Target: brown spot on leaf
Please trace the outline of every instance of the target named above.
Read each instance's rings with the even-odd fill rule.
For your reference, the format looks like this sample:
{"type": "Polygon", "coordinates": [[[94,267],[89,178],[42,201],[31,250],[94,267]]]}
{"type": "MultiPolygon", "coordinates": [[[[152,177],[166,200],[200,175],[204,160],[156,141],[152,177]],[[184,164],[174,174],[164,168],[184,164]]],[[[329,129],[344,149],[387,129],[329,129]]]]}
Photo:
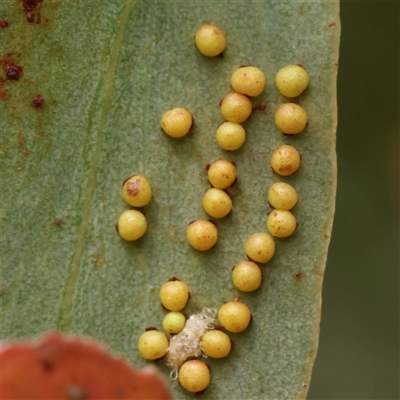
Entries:
{"type": "Polygon", "coordinates": [[[62,219],[61,219],[58,218],[54,219],[54,225],[58,226],[58,227],[62,225],[63,221],[62,219]]]}
{"type": "Polygon", "coordinates": [[[157,331],[159,330],[155,327],[150,326],[152,327],[148,327],[144,330],[147,332],[148,331],[152,331],[153,330],[157,331]]]}
{"type": "Polygon", "coordinates": [[[331,23],[327,26],[330,28],[336,26],[336,23],[334,22],[331,23]]]}
{"type": "Polygon", "coordinates": [[[261,103],[261,104],[254,105],[252,110],[253,112],[256,111],[265,111],[267,107],[266,104],[261,103]]]}
{"type": "Polygon", "coordinates": [[[7,28],[9,25],[8,21],[4,20],[1,20],[0,23],[0,27],[3,28],[7,28]]]}
{"type": "Polygon", "coordinates": [[[301,279],[302,275],[302,273],[303,272],[299,271],[297,272],[296,272],[294,276],[295,276],[296,279],[301,279]]]}
{"type": "Polygon", "coordinates": [[[105,257],[104,253],[103,253],[99,255],[98,256],[96,260],[96,265],[99,266],[103,264],[104,263],[105,257]]]}
{"type": "Polygon", "coordinates": [[[7,65],[6,64],[5,70],[7,78],[11,80],[16,80],[17,82],[20,78],[23,72],[23,67],[15,64],[12,61],[11,64],[7,65]]]}
{"type": "Polygon", "coordinates": [[[1,284],[0,287],[0,296],[4,295],[7,291],[7,286],[5,284],[1,284]]]}
{"type": "Polygon", "coordinates": [[[34,22],[34,17],[35,17],[33,12],[29,11],[30,12],[26,12],[26,16],[27,22],[32,23],[30,22],[34,22]]]}
{"type": "Polygon", "coordinates": [[[41,24],[41,17],[39,12],[36,19],[36,24],[41,24]]]}
{"type": "Polygon", "coordinates": [[[43,108],[44,104],[44,100],[42,96],[39,94],[33,98],[31,102],[31,106],[33,106],[35,108],[39,109],[43,108]]]}

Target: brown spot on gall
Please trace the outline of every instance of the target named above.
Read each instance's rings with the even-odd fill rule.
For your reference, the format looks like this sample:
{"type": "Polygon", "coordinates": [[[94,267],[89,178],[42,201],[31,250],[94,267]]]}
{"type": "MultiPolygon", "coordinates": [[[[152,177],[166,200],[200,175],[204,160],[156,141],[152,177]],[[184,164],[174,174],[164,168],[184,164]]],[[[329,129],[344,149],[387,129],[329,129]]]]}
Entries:
{"type": "Polygon", "coordinates": [[[81,388],[76,386],[72,386],[68,388],[67,399],[68,400],[88,400],[88,396],[85,391],[81,388]]]}
{"type": "Polygon", "coordinates": [[[140,187],[141,183],[139,179],[131,182],[129,182],[127,184],[127,194],[134,197],[138,195],[140,191],[140,187]]]}
{"type": "Polygon", "coordinates": [[[44,104],[44,100],[42,96],[39,94],[33,98],[31,102],[31,106],[37,109],[39,109],[43,108],[44,104]]]}

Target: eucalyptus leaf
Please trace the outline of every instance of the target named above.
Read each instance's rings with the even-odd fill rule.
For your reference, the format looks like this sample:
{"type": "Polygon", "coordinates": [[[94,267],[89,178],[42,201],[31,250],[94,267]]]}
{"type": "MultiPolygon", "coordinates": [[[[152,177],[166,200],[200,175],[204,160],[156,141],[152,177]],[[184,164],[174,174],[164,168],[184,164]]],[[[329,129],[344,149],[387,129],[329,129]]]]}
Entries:
{"type": "MultiPolygon", "coordinates": [[[[321,306],[321,290],[334,210],[336,179],[335,133],[336,129],[336,81],[340,27],[338,2],[272,1],[53,1],[45,0],[34,12],[35,22],[28,23],[21,1],[3,0],[0,11],[10,26],[0,29],[2,70],[0,110],[1,116],[1,169],[2,339],[29,338],[49,329],[99,338],[139,367],[148,363],[138,354],[137,339],[148,325],[160,328],[165,313],[157,297],[160,285],[175,275],[188,284],[192,297],[184,311],[190,316],[206,307],[215,309],[238,296],[250,307],[254,321],[244,333],[230,335],[236,346],[227,359],[205,360],[212,366],[212,382],[202,399],[305,398],[317,349],[321,306]],[[292,237],[276,240],[276,254],[269,263],[261,266],[265,278],[259,291],[238,294],[231,281],[231,268],[246,257],[243,244],[254,232],[266,232],[268,188],[279,180],[294,185],[300,198],[293,211],[300,226],[292,237]],[[266,74],[267,86],[261,96],[251,99],[256,110],[245,124],[247,139],[242,149],[227,153],[216,143],[215,130],[223,122],[218,103],[230,90],[230,75],[242,64],[258,66],[266,74]],[[212,250],[200,253],[189,246],[185,234],[189,221],[208,218],[200,201],[209,187],[205,167],[220,157],[237,163],[238,182],[231,190],[234,208],[229,216],[216,222],[220,239],[212,250]],[[310,86],[297,100],[308,112],[309,122],[305,131],[295,136],[284,136],[274,125],[274,112],[284,100],[274,86],[275,73],[287,64],[301,64],[310,76],[310,86]],[[143,173],[152,184],[153,200],[144,209],[148,224],[147,234],[136,242],[124,242],[114,230],[119,215],[130,207],[121,198],[121,182],[132,173],[143,173]],[[199,53],[194,44],[194,33],[203,22],[215,24],[224,32],[228,43],[223,57],[207,58],[199,53]],[[161,115],[171,107],[186,107],[195,118],[193,134],[182,139],[171,139],[160,130],[161,115]],[[283,178],[271,171],[269,160],[274,149],[282,144],[293,144],[302,155],[302,165],[295,175],[283,178]],[[5,67],[11,62],[24,68],[20,80],[6,80],[5,67]],[[33,107],[30,101],[39,94],[44,98],[43,108],[33,107]]],[[[173,380],[169,386],[175,398],[193,398],[173,380]]],[[[161,359],[157,364],[168,377],[169,371],[161,359]]]]}

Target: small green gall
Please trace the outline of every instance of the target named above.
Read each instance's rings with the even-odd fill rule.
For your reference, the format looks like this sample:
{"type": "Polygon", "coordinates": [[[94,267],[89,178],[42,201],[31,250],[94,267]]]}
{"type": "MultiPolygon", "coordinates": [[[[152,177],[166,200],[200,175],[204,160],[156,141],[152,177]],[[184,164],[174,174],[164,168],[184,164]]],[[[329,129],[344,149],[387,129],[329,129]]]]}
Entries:
{"type": "Polygon", "coordinates": [[[285,103],[279,106],[275,114],[275,123],[279,130],[284,133],[289,134],[295,134],[299,133],[304,130],[307,124],[308,118],[306,111],[300,106],[294,103],[285,103]]]}
{"type": "Polygon", "coordinates": [[[231,86],[236,92],[241,93],[245,95],[253,97],[258,96],[262,93],[265,87],[266,83],[265,75],[259,68],[252,66],[244,66],[237,69],[233,74],[231,78],[231,86]]]}
{"type": "Polygon", "coordinates": [[[147,222],[145,217],[140,211],[134,210],[127,210],[121,214],[118,220],[117,227],[118,232],[122,238],[128,241],[135,241],[143,236],[147,229],[147,222]]]}
{"type": "Polygon", "coordinates": [[[284,182],[275,182],[270,188],[268,192],[268,201],[270,205],[274,208],[282,210],[289,210],[293,208],[297,202],[298,197],[297,192],[292,186],[284,182]]]}
{"type": "Polygon", "coordinates": [[[211,380],[210,371],[206,364],[196,359],[194,360],[190,360],[185,362],[181,367],[178,374],[178,380],[182,387],[190,392],[195,393],[205,390],[208,386],[211,380]]]}
{"type": "Polygon", "coordinates": [[[161,127],[164,132],[168,135],[174,138],[179,138],[183,137],[189,133],[193,124],[193,119],[189,111],[184,108],[173,108],[164,114],[161,120],[161,127]]]}
{"type": "Polygon", "coordinates": [[[241,123],[248,119],[252,112],[252,104],[250,100],[246,95],[239,93],[235,92],[231,92],[225,96],[220,105],[220,110],[223,117],[228,121],[237,123],[241,123]]]}
{"type": "Polygon", "coordinates": [[[232,201],[228,194],[223,191],[222,189],[212,188],[207,191],[203,197],[202,204],[204,209],[211,217],[216,218],[222,218],[226,216],[231,212],[232,208],[232,201]]]}
{"type": "Polygon", "coordinates": [[[235,266],[232,272],[232,281],[236,288],[244,292],[251,292],[259,288],[261,284],[262,280],[262,272],[258,265],[251,261],[242,261],[235,266]]]}
{"type": "Polygon", "coordinates": [[[210,330],[204,334],[201,339],[201,346],[204,352],[208,357],[215,358],[222,358],[228,356],[231,350],[232,346],[231,340],[227,334],[218,329],[210,330]]]}
{"type": "Polygon", "coordinates": [[[195,35],[195,42],[196,46],[200,53],[206,56],[212,57],[220,55],[224,50],[226,45],[226,41],[224,33],[220,29],[215,26],[209,24],[205,24],[200,27],[197,31],[195,35]]]}
{"type": "Polygon", "coordinates": [[[129,177],[123,182],[122,191],[122,196],[125,201],[130,205],[134,207],[142,207],[146,205],[150,202],[152,195],[152,190],[149,181],[144,176],[140,175],[134,175],[129,177]]]}
{"type": "Polygon", "coordinates": [[[169,345],[168,340],[165,334],[157,330],[150,330],[143,333],[140,337],[138,343],[138,349],[140,353],[145,359],[150,360],[155,360],[163,357],[166,353],[169,345]]]}
{"type": "Polygon", "coordinates": [[[275,243],[273,239],[269,234],[261,232],[262,233],[256,233],[250,236],[247,240],[245,246],[245,250],[248,257],[252,260],[256,262],[263,263],[267,263],[273,256],[275,252],[275,243]]]}
{"type": "Polygon", "coordinates": [[[208,179],[211,185],[216,188],[221,189],[226,189],[230,187],[235,182],[236,178],[236,169],[235,165],[231,162],[226,160],[217,160],[210,165],[208,169],[208,179]]]}
{"type": "Polygon", "coordinates": [[[194,249],[202,251],[206,251],[212,248],[216,244],[218,237],[218,232],[216,226],[212,222],[205,220],[198,220],[189,224],[188,228],[186,233],[188,242],[194,249]]]}
{"type": "Polygon", "coordinates": [[[216,138],[219,145],[225,150],[229,151],[233,151],[239,149],[244,143],[246,139],[246,132],[244,128],[240,124],[232,122],[225,122],[217,128],[216,134],[216,138]]]}
{"type": "Polygon", "coordinates": [[[270,163],[272,168],[274,172],[282,176],[288,176],[296,172],[300,166],[301,160],[300,154],[298,152],[293,146],[287,145],[281,145],[274,151],[271,157],[270,163]]]}
{"type": "Polygon", "coordinates": [[[186,321],[186,317],[182,313],[177,311],[173,311],[166,314],[163,320],[162,324],[163,328],[167,333],[172,334],[176,334],[182,331],[185,325],[186,321]]]}
{"type": "Polygon", "coordinates": [[[290,211],[286,210],[282,210],[274,209],[269,215],[267,219],[267,227],[269,231],[273,236],[282,238],[290,236],[295,232],[297,225],[296,220],[294,216],[290,211]]]}
{"type": "Polygon", "coordinates": [[[294,98],[300,95],[307,87],[309,83],[309,77],[306,71],[301,67],[297,65],[288,65],[280,70],[276,75],[275,82],[277,88],[280,93],[284,96],[288,98],[294,98]]]}
{"type": "Polygon", "coordinates": [[[251,321],[251,314],[249,308],[243,303],[237,300],[226,303],[219,309],[218,314],[218,318],[222,326],[227,330],[234,333],[238,333],[243,331],[247,328],[251,321]]]}

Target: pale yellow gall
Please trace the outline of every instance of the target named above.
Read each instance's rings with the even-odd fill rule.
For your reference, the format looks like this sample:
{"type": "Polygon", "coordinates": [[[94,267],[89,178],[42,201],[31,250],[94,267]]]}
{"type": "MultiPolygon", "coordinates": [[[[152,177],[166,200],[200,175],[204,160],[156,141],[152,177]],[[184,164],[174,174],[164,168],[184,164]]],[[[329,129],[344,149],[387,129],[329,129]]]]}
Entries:
{"type": "Polygon", "coordinates": [[[202,204],[204,209],[211,217],[216,218],[223,218],[231,212],[232,208],[232,201],[228,194],[221,189],[211,188],[204,195],[202,200],[202,204]]]}
{"type": "Polygon", "coordinates": [[[173,108],[164,114],[161,120],[161,127],[166,134],[174,138],[180,138],[188,134],[193,124],[193,120],[191,115],[187,109],[183,108],[173,108]]]}
{"type": "Polygon", "coordinates": [[[265,87],[266,83],[265,75],[259,68],[252,66],[244,66],[237,69],[233,74],[231,78],[231,85],[234,90],[239,93],[249,96],[254,97],[260,95],[263,91],[265,87]]]}
{"type": "Polygon", "coordinates": [[[215,358],[221,358],[226,357],[230,353],[232,346],[231,340],[228,335],[220,330],[214,329],[210,330],[203,335],[201,339],[201,346],[204,352],[208,357],[215,358]]]}
{"type": "Polygon", "coordinates": [[[284,210],[289,210],[293,208],[297,202],[298,196],[296,190],[290,185],[286,183],[282,182],[278,182],[273,184],[270,188],[268,192],[268,201],[270,205],[274,208],[284,210]]]}
{"type": "Polygon", "coordinates": [[[122,191],[122,196],[125,201],[130,205],[134,207],[142,207],[146,205],[150,202],[152,195],[152,190],[149,181],[144,176],[140,175],[133,175],[126,179],[123,184],[122,191]]]}
{"type": "Polygon", "coordinates": [[[189,298],[189,290],[186,284],[178,280],[170,281],[163,284],[160,289],[159,294],[160,300],[162,304],[167,310],[174,311],[178,311],[182,310],[185,306],[189,298]]]}
{"type": "Polygon", "coordinates": [[[232,281],[236,288],[244,292],[251,292],[259,288],[261,284],[262,280],[262,274],[261,270],[257,264],[251,261],[242,261],[233,268],[232,275],[232,281]]]}
{"type": "Polygon", "coordinates": [[[290,211],[286,210],[282,210],[274,209],[269,215],[267,219],[267,227],[269,231],[273,236],[282,238],[287,237],[293,234],[296,229],[297,225],[296,220],[294,216],[290,211]]]}
{"type": "Polygon", "coordinates": [[[216,138],[219,145],[225,150],[229,151],[233,151],[239,149],[244,143],[246,139],[246,132],[244,128],[240,124],[232,122],[225,122],[218,127],[216,133],[216,138]]]}
{"type": "Polygon", "coordinates": [[[211,249],[216,243],[218,238],[218,232],[216,226],[212,222],[205,220],[198,220],[189,224],[188,228],[186,233],[188,242],[193,248],[197,250],[204,251],[211,249]]]}
{"type": "Polygon", "coordinates": [[[209,384],[211,379],[210,375],[210,371],[206,364],[196,359],[187,361],[181,366],[178,376],[179,382],[183,388],[191,392],[195,393],[200,392],[207,388],[209,384]]]}
{"type": "Polygon", "coordinates": [[[251,260],[261,263],[265,263],[269,261],[273,256],[275,252],[275,243],[273,239],[269,234],[260,232],[262,233],[256,233],[250,236],[246,242],[245,247],[246,253],[251,260]]]}
{"type": "Polygon", "coordinates": [[[135,241],[143,236],[147,229],[147,222],[145,217],[140,211],[134,210],[127,210],[121,214],[118,220],[117,227],[118,232],[122,238],[128,241],[135,241]]]}
{"type": "Polygon", "coordinates": [[[280,93],[284,96],[288,98],[294,98],[298,96],[305,90],[309,83],[309,77],[306,71],[301,67],[297,65],[288,65],[280,70],[276,75],[275,82],[277,88],[280,93]]]}
{"type": "Polygon", "coordinates": [[[226,43],[225,35],[220,29],[215,26],[209,24],[205,24],[198,29],[195,35],[195,42],[196,46],[200,53],[206,56],[213,57],[219,55],[224,51],[226,43]]]}
{"type": "Polygon", "coordinates": [[[236,333],[244,331],[250,323],[251,319],[251,314],[249,308],[243,303],[239,301],[233,301],[224,304],[218,311],[218,318],[222,326],[228,331],[236,333]]]}
{"type": "Polygon", "coordinates": [[[162,357],[166,354],[169,343],[167,338],[165,334],[159,331],[155,330],[150,330],[143,333],[140,337],[138,343],[138,349],[140,353],[145,359],[150,360],[154,360],[158,359],[162,357]]]}
{"type": "Polygon", "coordinates": [[[186,321],[186,317],[181,312],[177,311],[172,311],[165,315],[165,316],[162,323],[163,328],[167,333],[172,334],[176,334],[182,331],[185,325],[186,321]]]}
{"type": "Polygon", "coordinates": [[[305,128],[307,124],[308,118],[306,111],[300,106],[294,103],[284,103],[276,109],[275,118],[275,123],[279,130],[284,133],[289,134],[296,134],[301,132],[305,128]]]}
{"type": "Polygon", "coordinates": [[[220,110],[223,117],[228,121],[237,123],[241,123],[245,121],[251,115],[252,111],[252,104],[250,100],[246,95],[236,92],[232,92],[225,96],[221,103],[220,110]]]}
{"type": "Polygon", "coordinates": [[[211,185],[216,188],[221,189],[226,189],[234,183],[236,179],[236,169],[235,165],[231,162],[226,160],[217,160],[210,165],[208,171],[208,179],[211,185]]]}
{"type": "Polygon", "coordinates": [[[287,145],[281,145],[274,151],[272,155],[270,160],[273,171],[282,176],[287,176],[292,174],[297,171],[300,166],[301,160],[300,154],[298,152],[293,146],[287,145]]]}

